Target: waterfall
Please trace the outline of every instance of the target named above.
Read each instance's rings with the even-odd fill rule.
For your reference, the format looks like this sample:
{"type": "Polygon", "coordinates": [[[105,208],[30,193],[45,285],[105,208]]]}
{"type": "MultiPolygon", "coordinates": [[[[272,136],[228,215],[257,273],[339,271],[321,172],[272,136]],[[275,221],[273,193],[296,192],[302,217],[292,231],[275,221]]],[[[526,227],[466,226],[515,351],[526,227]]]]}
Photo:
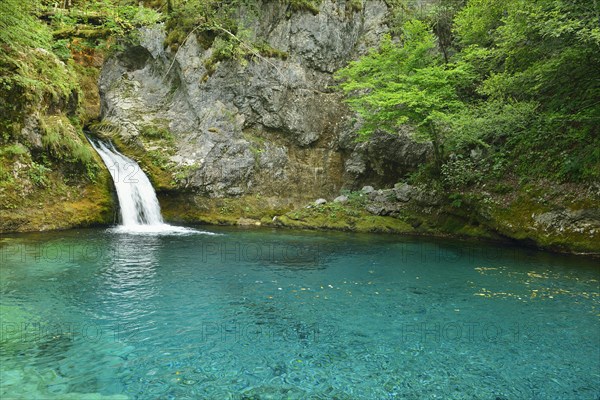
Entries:
{"type": "Polygon", "coordinates": [[[151,182],[136,162],[117,151],[112,144],[88,138],[91,144],[100,156],[107,167],[113,179],[120,207],[121,224],[116,230],[120,232],[133,233],[206,233],[191,229],[169,225],[164,223],[161,215],[159,202],[151,182]]]}
{"type": "Polygon", "coordinates": [[[138,225],[160,225],[164,223],[160,212],[160,207],[154,190],[148,178],[136,162],[121,154],[111,145],[107,145],[99,141],[98,142],[90,141],[106,165],[113,179],[119,201],[121,218],[122,225],[131,227],[138,225]]]}

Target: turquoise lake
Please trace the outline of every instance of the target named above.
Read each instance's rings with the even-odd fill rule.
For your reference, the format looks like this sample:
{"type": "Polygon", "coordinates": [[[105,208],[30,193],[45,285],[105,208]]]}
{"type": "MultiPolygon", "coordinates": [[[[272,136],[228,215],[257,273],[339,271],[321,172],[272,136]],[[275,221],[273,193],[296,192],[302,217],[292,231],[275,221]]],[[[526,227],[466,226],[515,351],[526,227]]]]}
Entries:
{"type": "Polygon", "coordinates": [[[396,236],[209,227],[174,235],[128,234],[99,229],[1,236],[0,241],[0,399],[55,399],[443,399],[598,399],[600,395],[600,260],[580,257],[570,257],[501,245],[396,236]]]}

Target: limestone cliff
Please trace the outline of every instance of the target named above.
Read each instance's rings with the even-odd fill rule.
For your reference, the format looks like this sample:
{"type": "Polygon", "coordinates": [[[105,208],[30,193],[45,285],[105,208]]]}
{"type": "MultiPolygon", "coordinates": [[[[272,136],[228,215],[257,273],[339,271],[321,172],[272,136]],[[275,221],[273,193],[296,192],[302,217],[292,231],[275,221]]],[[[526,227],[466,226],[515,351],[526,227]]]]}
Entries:
{"type": "Polygon", "coordinates": [[[262,2],[258,14],[263,17],[253,21],[249,29],[254,36],[287,57],[254,57],[248,62],[225,60],[212,65],[213,47],[203,48],[192,33],[176,53],[164,46],[165,34],[163,25],[141,30],[139,45],[128,48],[106,62],[101,75],[102,116],[105,125],[116,125],[121,144],[141,154],[158,149],[169,154],[169,158],[144,162],[159,189],[183,191],[195,194],[199,203],[206,203],[206,198],[236,197],[260,194],[279,206],[298,205],[316,197],[337,195],[342,188],[356,187],[366,179],[391,184],[425,160],[429,146],[412,142],[406,134],[395,137],[382,135],[371,142],[358,145],[354,142],[355,122],[340,94],[333,87],[332,73],[377,43],[386,29],[387,6],[382,1],[368,1],[360,11],[350,10],[349,2],[326,0],[316,15],[308,11],[288,13],[285,4],[278,2],[262,2]],[[173,140],[154,140],[147,132],[162,131],[173,140]]]}

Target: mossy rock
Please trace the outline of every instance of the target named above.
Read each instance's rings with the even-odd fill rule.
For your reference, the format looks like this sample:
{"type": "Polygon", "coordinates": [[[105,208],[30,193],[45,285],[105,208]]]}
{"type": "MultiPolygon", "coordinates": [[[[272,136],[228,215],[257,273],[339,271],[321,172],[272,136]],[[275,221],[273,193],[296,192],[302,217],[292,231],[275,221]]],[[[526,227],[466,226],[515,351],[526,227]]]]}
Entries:
{"type": "Polygon", "coordinates": [[[280,226],[309,229],[335,230],[361,232],[409,233],[414,232],[413,227],[401,219],[387,216],[375,216],[365,211],[362,207],[351,204],[343,205],[339,203],[326,203],[326,204],[297,209],[289,212],[284,215],[278,216],[274,224],[280,226]]]}
{"type": "Polygon", "coordinates": [[[251,220],[255,226],[257,221],[262,225],[269,225],[275,216],[283,214],[291,209],[291,205],[282,202],[275,198],[267,198],[257,195],[249,195],[232,198],[208,198],[191,193],[167,191],[157,193],[163,215],[167,221],[183,223],[201,223],[219,225],[247,225],[251,220]]]}
{"type": "Polygon", "coordinates": [[[498,207],[491,210],[491,219],[488,223],[490,228],[508,237],[525,243],[533,244],[541,248],[554,251],[593,254],[600,254],[600,242],[599,238],[586,232],[579,232],[570,229],[558,230],[545,228],[536,224],[533,216],[554,210],[549,206],[543,206],[529,200],[522,200],[513,203],[506,207],[498,207]]]}
{"type": "Polygon", "coordinates": [[[107,171],[102,171],[94,182],[85,182],[74,184],[65,181],[60,174],[54,173],[49,176],[47,187],[34,187],[25,198],[18,199],[0,209],[0,232],[31,231],[40,231],[100,225],[111,223],[116,205],[113,198],[111,181],[107,171]]]}

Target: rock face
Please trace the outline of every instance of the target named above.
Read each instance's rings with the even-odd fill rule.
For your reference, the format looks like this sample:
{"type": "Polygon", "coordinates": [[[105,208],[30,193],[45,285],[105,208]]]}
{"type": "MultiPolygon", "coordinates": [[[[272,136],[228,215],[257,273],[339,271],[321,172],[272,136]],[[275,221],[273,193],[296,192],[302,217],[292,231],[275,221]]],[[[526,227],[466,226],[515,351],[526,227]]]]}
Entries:
{"type": "Polygon", "coordinates": [[[571,232],[593,235],[600,231],[600,209],[593,209],[571,210],[567,209],[563,210],[552,211],[533,216],[534,226],[540,226],[546,231],[571,232]]]}
{"type": "Polygon", "coordinates": [[[356,128],[353,115],[343,103],[341,95],[331,88],[334,83],[332,73],[376,44],[386,29],[387,7],[383,1],[367,1],[361,11],[354,11],[346,1],[324,0],[319,13],[297,12],[291,14],[281,2],[262,2],[260,16],[251,28],[257,38],[288,54],[286,59],[256,59],[245,64],[233,61],[220,61],[212,73],[206,69],[214,49],[203,49],[192,34],[175,54],[163,46],[165,34],[162,26],[140,30],[140,45],[128,48],[105,63],[100,80],[103,119],[121,127],[120,135],[123,141],[143,143],[140,139],[142,130],[158,126],[169,130],[175,138],[174,153],[169,159],[174,170],[185,171],[186,176],[176,189],[190,191],[204,197],[217,198],[256,194],[297,201],[324,196],[334,198],[342,188],[356,188],[367,180],[385,176],[392,183],[424,161],[429,152],[429,146],[416,143],[406,134],[395,136],[377,136],[370,142],[357,145],[354,141],[356,128]]]}

